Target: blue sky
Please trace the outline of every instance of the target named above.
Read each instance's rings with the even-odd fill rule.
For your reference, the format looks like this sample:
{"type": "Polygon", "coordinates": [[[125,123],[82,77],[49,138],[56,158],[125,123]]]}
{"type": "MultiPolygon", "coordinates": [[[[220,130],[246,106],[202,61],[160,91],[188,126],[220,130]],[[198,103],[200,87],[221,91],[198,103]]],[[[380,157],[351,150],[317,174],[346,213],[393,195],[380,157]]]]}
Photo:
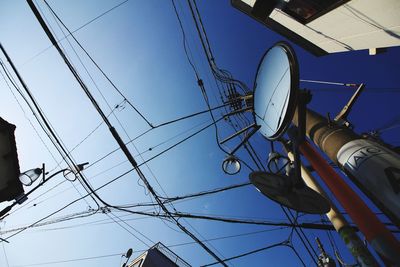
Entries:
{"type": "MultiPolygon", "coordinates": [[[[181,31],[170,1],[137,1],[131,0],[76,32],[76,37],[129,100],[155,125],[207,108],[193,72],[184,54],[181,31]]],[[[53,47],[41,52],[51,45],[25,1],[0,0],[0,39],[49,120],[68,149],[72,149],[100,123],[101,119],[53,47]]],[[[0,266],[39,266],[49,262],[124,253],[128,248],[132,248],[135,256],[154,242],[160,241],[168,246],[193,241],[173,224],[160,219],[122,213],[116,211],[30,229],[12,237],[0,252],[0,266]],[[130,225],[120,222],[124,229],[110,218],[118,221],[114,214],[130,225]]],[[[399,117],[398,93],[388,89],[398,89],[400,65],[400,48],[389,48],[385,54],[370,57],[366,51],[336,54],[318,58],[294,45],[300,67],[300,78],[307,79],[358,83],[363,82],[368,86],[354,107],[350,119],[358,133],[378,128],[399,117]]],[[[213,127],[151,161],[141,169],[160,195],[175,196],[246,182],[250,171],[243,166],[242,171],[234,176],[226,176],[221,169],[221,163],[225,156],[216,146],[215,133],[213,127]]],[[[267,49],[283,38],[231,7],[230,1],[197,1],[217,65],[229,71],[252,88],[259,60],[267,49]]],[[[24,103],[14,90],[25,111],[21,110],[5,82],[1,80],[0,116],[17,126],[16,135],[21,171],[37,167],[44,163],[49,171],[58,166],[51,154],[60,162],[60,156],[42,131],[24,103]],[[47,146],[44,145],[30,124],[30,120],[47,146]]],[[[279,207],[250,186],[175,204],[177,210],[190,213],[254,219],[277,222],[288,222],[279,207]]],[[[206,242],[222,259],[286,240],[291,231],[274,227],[249,225],[182,219],[181,223],[203,240],[246,233],[259,232],[248,235],[206,242]]],[[[86,193],[78,182],[65,182],[52,189],[64,179],[61,174],[44,185],[30,200],[51,189],[50,191],[16,211],[0,223],[1,230],[12,229],[32,223],[86,193]]],[[[211,121],[209,113],[152,131],[128,146],[130,150],[138,162],[148,159],[211,121]]],[[[73,45],[97,85],[97,90],[66,40],[60,42],[106,114],[123,99],[100,74],[71,39],[73,45]]],[[[218,93],[199,41],[186,1],[176,1],[193,59],[207,90],[212,106],[220,104],[218,93]]],[[[74,30],[120,2],[116,1],[48,1],[68,27],[74,30]]],[[[133,172],[97,192],[108,202],[117,205],[151,201],[150,196],[133,172]]],[[[351,96],[350,88],[301,84],[314,92],[310,107],[322,114],[336,115],[351,96]]],[[[71,153],[77,162],[94,162],[118,146],[104,124],[71,153]]],[[[300,266],[300,262],[289,248],[280,247],[232,261],[229,266],[300,266]]],[[[94,189],[131,168],[120,150],[85,171],[94,189]]],[[[126,103],[109,117],[123,139],[126,141],[149,129],[148,125],[126,103]]],[[[215,261],[199,245],[190,244],[170,247],[179,255],[194,266],[215,261]]],[[[89,260],[52,264],[49,266],[119,266],[122,257],[117,255],[89,260]]],[[[85,211],[96,206],[88,197],[87,202],[80,201],[50,219],[85,211]]],[[[251,141],[264,163],[269,151],[269,144],[257,133],[251,141]]],[[[304,230],[316,250],[315,237],[321,238],[329,254],[334,255],[324,231],[304,230]]],[[[36,1],[59,39],[64,35],[42,1],[36,1]]],[[[295,234],[292,242],[308,266],[313,263],[295,234]]],[[[395,129],[381,135],[387,143],[400,144],[399,131],[395,129]]],[[[337,235],[332,233],[345,261],[354,262],[337,235]]],[[[228,136],[233,130],[223,121],[218,126],[221,139],[228,136]]],[[[318,221],[321,217],[305,215],[298,220],[304,222],[318,221]]],[[[237,154],[255,168],[247,154],[241,150],[237,154]]],[[[221,115],[222,110],[214,113],[217,118],[221,115]]],[[[235,141],[227,145],[232,149],[235,141]]]]}

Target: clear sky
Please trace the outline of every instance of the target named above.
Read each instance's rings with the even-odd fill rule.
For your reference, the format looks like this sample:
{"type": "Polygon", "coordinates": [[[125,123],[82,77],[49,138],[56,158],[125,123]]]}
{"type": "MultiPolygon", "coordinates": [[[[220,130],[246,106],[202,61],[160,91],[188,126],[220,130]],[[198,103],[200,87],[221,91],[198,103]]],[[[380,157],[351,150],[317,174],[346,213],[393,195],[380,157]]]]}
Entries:
{"type": "MultiPolygon", "coordinates": [[[[130,102],[154,125],[202,110],[207,108],[193,71],[185,56],[181,31],[171,1],[144,1],[130,0],[75,32],[76,37],[130,102]]],[[[122,254],[131,247],[135,256],[160,240],[193,266],[210,263],[215,260],[169,221],[114,211],[28,229],[0,244],[0,266],[121,266],[122,254]]],[[[54,129],[77,163],[94,162],[116,148],[117,144],[104,124],[97,128],[101,119],[55,49],[50,42],[25,1],[0,0],[0,39],[54,129]]],[[[318,58],[294,45],[300,67],[300,78],[306,79],[358,83],[365,82],[367,88],[354,107],[350,119],[358,133],[377,129],[399,119],[400,111],[398,107],[399,94],[400,48],[389,48],[385,54],[370,57],[366,51],[336,54],[318,58]]],[[[247,182],[250,170],[244,166],[239,174],[230,177],[222,172],[221,164],[225,154],[217,147],[214,128],[210,128],[143,165],[142,170],[159,195],[171,197],[247,182]]],[[[228,0],[212,1],[197,1],[217,65],[230,71],[234,76],[252,88],[258,63],[265,51],[283,38],[233,8],[228,0]]],[[[58,152],[44,133],[15,89],[10,89],[0,76],[0,117],[17,126],[16,139],[21,171],[38,167],[44,162],[50,174],[65,166],[58,152]],[[13,94],[21,104],[21,109],[13,94]]],[[[291,232],[290,228],[181,219],[181,223],[202,240],[217,239],[205,243],[222,258],[230,257],[286,240],[291,232]]],[[[288,222],[279,206],[263,196],[251,186],[173,204],[176,210],[196,214],[279,222],[288,222]]],[[[70,37],[69,40],[92,77],[85,70],[68,42],[64,39],[60,43],[106,114],[114,113],[108,117],[125,142],[150,128],[112,87],[70,37]]],[[[16,206],[8,217],[0,222],[1,232],[29,225],[87,193],[78,181],[66,183],[62,175],[57,175],[36,192],[21,206],[16,206]]],[[[139,163],[151,158],[212,121],[208,113],[153,130],[127,146],[139,163]]],[[[48,2],[69,29],[75,30],[121,2],[112,0],[49,0],[48,2]]],[[[192,59],[203,80],[212,106],[221,105],[221,100],[203,51],[186,1],[177,0],[177,9],[181,17],[192,59]]],[[[134,171],[97,192],[103,199],[114,205],[122,205],[147,202],[153,200],[134,171]]],[[[322,114],[330,113],[332,117],[338,113],[352,94],[348,88],[300,84],[314,91],[310,107],[322,114]]],[[[119,150],[83,172],[95,189],[132,168],[119,150]]],[[[228,262],[230,266],[301,266],[301,262],[288,247],[279,247],[228,262]]],[[[50,222],[97,207],[91,198],[87,197],[46,220],[50,222]]],[[[326,231],[304,230],[313,247],[317,249],[314,239],[319,236],[330,255],[334,253],[326,231]]],[[[65,36],[42,0],[35,1],[59,40],[65,36]]],[[[269,151],[269,144],[259,133],[250,140],[264,164],[269,151]]],[[[307,266],[312,266],[313,262],[294,233],[292,243],[307,266]]],[[[395,145],[400,145],[399,128],[382,133],[383,140],[395,145]]],[[[334,231],[332,236],[347,264],[355,262],[334,231]]],[[[223,121],[217,125],[221,139],[233,133],[232,128],[223,121]]],[[[320,222],[320,216],[301,215],[298,222],[320,222]]],[[[242,148],[237,154],[253,168],[257,168],[242,148]]],[[[141,207],[132,210],[159,212],[158,208],[141,207]]],[[[213,113],[218,118],[224,113],[223,109],[213,113]]],[[[2,233],[2,238],[8,238],[12,233],[2,233]]],[[[236,140],[226,145],[231,150],[236,140]]],[[[0,209],[10,203],[1,203],[0,209]]]]}

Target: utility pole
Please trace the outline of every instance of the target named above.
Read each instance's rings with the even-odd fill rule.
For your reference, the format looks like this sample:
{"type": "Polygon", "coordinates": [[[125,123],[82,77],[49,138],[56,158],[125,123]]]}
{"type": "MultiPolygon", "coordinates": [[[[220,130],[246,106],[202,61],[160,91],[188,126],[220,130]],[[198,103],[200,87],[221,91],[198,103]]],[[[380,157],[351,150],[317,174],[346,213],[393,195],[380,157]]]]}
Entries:
{"type": "Polygon", "coordinates": [[[343,207],[374,249],[382,256],[384,261],[396,264],[400,263],[400,243],[393,235],[369,208],[365,203],[353,190],[334,170],[318,152],[305,140],[300,146],[300,151],[306,158],[332,192],[343,207]]]}
{"type": "MultiPolygon", "coordinates": [[[[348,127],[341,126],[336,123],[331,121],[317,113],[311,110],[307,110],[306,117],[306,135],[336,164],[342,169],[345,173],[362,191],[365,195],[369,197],[380,210],[398,227],[400,226],[400,155],[381,145],[370,140],[363,139],[348,127]]],[[[294,116],[293,122],[297,125],[297,116],[294,116]]]]}
{"type": "MultiPolygon", "coordinates": [[[[363,267],[375,267],[379,265],[371,253],[357,234],[354,227],[350,226],[346,219],[342,215],[339,211],[335,204],[330,200],[324,189],[320,186],[315,178],[307,168],[306,169],[302,163],[301,166],[301,175],[303,179],[307,186],[324,196],[330,203],[331,209],[326,215],[331,222],[335,229],[337,231],[349,250],[359,264],[363,267]]],[[[282,142],[283,145],[288,154],[288,158],[292,161],[294,160],[294,154],[290,150],[288,145],[284,142],[282,142]]]]}

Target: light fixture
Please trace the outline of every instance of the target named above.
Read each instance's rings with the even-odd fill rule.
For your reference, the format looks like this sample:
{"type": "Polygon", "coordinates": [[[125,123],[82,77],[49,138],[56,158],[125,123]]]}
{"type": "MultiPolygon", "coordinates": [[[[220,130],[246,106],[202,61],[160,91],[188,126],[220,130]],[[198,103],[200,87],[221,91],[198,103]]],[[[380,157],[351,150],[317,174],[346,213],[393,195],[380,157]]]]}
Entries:
{"type": "Polygon", "coordinates": [[[36,169],[31,169],[20,174],[19,179],[23,185],[28,186],[32,185],[32,183],[36,181],[40,176],[43,172],[44,171],[40,168],[34,168],[36,169]]]}
{"type": "Polygon", "coordinates": [[[229,156],[225,158],[222,164],[222,168],[223,170],[226,174],[231,175],[237,174],[240,170],[241,169],[241,165],[239,159],[233,155],[229,155],[229,156]]]}
{"type": "Polygon", "coordinates": [[[269,153],[267,164],[267,169],[268,167],[269,172],[277,174],[283,174],[286,172],[286,168],[290,163],[290,162],[289,158],[285,157],[278,153],[274,151],[269,153]]]}
{"type": "Polygon", "coordinates": [[[79,164],[75,166],[76,171],[68,169],[68,168],[60,170],[54,173],[46,178],[45,175],[49,173],[45,173],[45,165],[41,168],[32,169],[24,172],[19,175],[19,179],[24,186],[30,186],[34,182],[43,174],[43,180],[26,194],[21,194],[14,199],[17,200],[10,205],[0,210],[0,220],[5,217],[8,212],[17,204],[21,204],[28,199],[28,196],[38,189],[45,183],[58,174],[62,173],[67,180],[72,181],[76,180],[78,173],[83,170],[85,165],[90,164],[87,162],[85,163],[79,164]]]}

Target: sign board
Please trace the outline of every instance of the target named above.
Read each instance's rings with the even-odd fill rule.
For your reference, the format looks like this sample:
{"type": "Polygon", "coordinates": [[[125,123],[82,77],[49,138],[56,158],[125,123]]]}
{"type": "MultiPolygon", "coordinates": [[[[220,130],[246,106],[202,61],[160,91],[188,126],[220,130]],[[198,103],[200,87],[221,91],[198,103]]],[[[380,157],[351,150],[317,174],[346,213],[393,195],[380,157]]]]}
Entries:
{"type": "Polygon", "coordinates": [[[345,172],[359,184],[361,189],[368,195],[375,204],[395,222],[399,222],[400,216],[400,155],[381,145],[369,140],[362,139],[358,139],[349,142],[342,147],[338,152],[337,157],[338,161],[343,168],[345,172]]]}

